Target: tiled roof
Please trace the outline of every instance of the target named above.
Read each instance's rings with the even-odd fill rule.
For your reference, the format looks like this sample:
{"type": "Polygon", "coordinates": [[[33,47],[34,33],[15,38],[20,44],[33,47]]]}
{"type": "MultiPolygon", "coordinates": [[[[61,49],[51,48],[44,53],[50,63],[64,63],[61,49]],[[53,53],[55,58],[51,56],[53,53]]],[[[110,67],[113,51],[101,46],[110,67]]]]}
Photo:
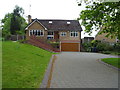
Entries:
{"type": "MultiPolygon", "coordinates": [[[[82,29],[79,23],[79,21],[75,20],[61,20],[47,19],[37,19],[43,26],[44,26],[49,30],[56,30],[54,31],[61,30],[59,31],[65,30],[63,31],[68,30],[66,31],[70,30],[68,31],[74,31],[72,30],[77,31],[82,31],[82,29]],[[67,22],[68,22],[68,23],[67,24],[67,22]]],[[[35,20],[37,20],[35,19],[33,19],[32,18],[32,22],[35,20]]]]}

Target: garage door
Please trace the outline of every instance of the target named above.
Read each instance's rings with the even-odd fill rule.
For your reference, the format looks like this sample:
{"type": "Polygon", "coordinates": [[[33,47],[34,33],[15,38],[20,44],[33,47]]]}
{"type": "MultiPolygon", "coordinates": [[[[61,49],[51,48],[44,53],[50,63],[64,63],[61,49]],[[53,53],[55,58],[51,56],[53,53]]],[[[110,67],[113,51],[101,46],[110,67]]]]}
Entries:
{"type": "Polygon", "coordinates": [[[78,53],[79,49],[79,43],[61,43],[61,51],[75,51],[76,52],[77,51],[78,53]]]}

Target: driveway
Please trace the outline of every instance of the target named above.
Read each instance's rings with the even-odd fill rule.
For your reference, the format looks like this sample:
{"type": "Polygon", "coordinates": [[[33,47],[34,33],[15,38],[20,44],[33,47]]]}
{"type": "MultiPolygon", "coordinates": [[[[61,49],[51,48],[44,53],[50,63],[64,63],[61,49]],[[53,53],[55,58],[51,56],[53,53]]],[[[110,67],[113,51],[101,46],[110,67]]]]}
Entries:
{"type": "Polygon", "coordinates": [[[57,55],[56,54],[57,58],[55,61],[53,70],[51,83],[50,86],[52,88],[118,88],[118,71],[115,69],[109,67],[99,62],[98,63],[98,59],[102,58],[106,58],[115,57],[115,56],[106,55],[102,54],[94,53],[74,52],[62,52],[62,53],[57,55]]]}

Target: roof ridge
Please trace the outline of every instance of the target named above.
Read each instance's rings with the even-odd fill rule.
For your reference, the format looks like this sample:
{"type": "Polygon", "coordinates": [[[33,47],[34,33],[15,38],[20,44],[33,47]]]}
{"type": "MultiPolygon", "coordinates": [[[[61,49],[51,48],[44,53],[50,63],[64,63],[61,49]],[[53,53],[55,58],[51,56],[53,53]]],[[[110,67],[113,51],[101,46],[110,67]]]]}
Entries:
{"type": "Polygon", "coordinates": [[[33,20],[37,19],[38,20],[58,20],[61,21],[59,20],[64,21],[77,21],[79,20],[75,20],[65,19],[40,19],[34,18],[36,19],[31,19],[33,20]]]}

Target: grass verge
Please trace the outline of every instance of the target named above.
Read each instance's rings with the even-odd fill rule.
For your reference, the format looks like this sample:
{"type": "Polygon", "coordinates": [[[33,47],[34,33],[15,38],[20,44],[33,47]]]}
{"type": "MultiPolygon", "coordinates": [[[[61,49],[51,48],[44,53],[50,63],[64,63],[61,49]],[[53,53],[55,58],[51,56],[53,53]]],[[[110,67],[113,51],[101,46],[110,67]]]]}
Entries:
{"type": "Polygon", "coordinates": [[[118,68],[120,68],[120,58],[106,58],[102,59],[102,61],[109,64],[114,66],[118,68]]]}
{"type": "Polygon", "coordinates": [[[0,90],[1,90],[2,86],[2,41],[0,41],[0,90]]]}
{"type": "Polygon", "coordinates": [[[31,45],[25,44],[21,44],[17,42],[13,42],[7,41],[2,43],[3,47],[2,56],[3,61],[2,62],[2,71],[3,69],[2,76],[2,87],[5,88],[39,88],[43,78],[48,64],[51,57],[52,53],[39,48],[31,45]]]}

